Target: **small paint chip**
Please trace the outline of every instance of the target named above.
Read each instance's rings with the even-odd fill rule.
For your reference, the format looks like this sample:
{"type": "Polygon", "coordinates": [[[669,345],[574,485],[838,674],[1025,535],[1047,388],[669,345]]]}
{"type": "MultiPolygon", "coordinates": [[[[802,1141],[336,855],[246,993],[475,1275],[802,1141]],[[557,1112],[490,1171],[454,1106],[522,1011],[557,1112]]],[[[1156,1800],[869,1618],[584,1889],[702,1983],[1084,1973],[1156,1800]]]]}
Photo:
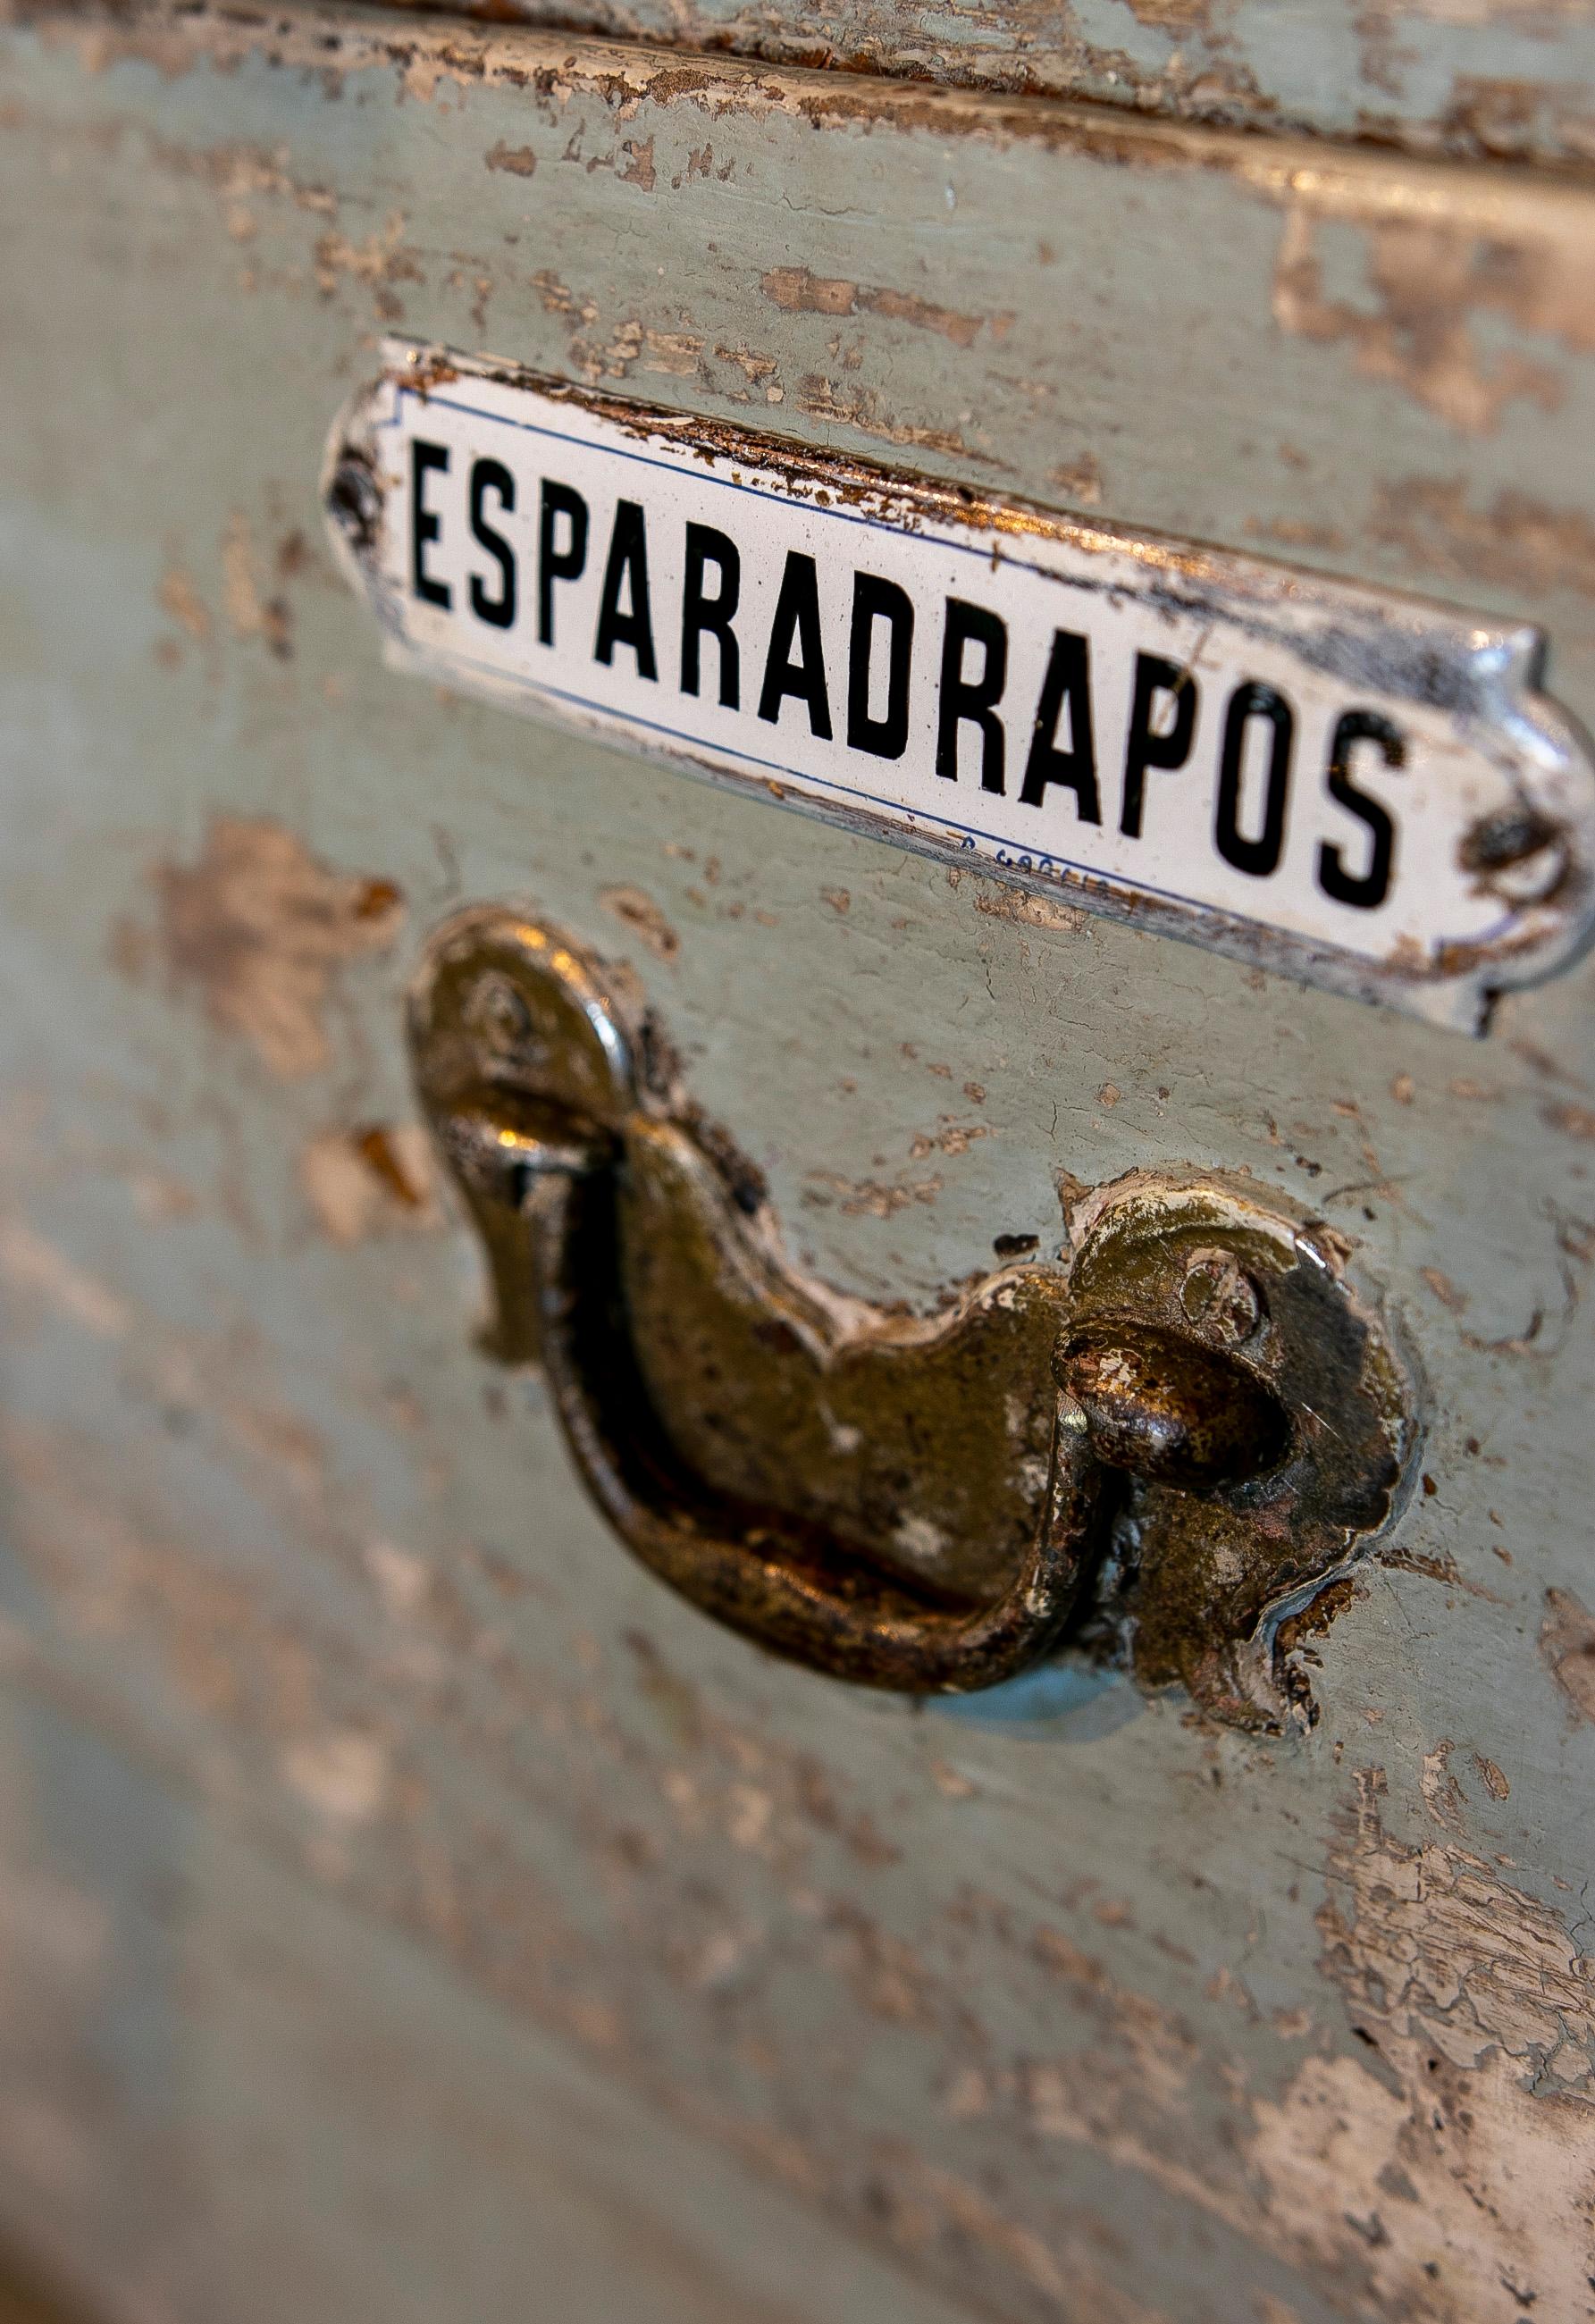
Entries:
{"type": "MultiPolygon", "coordinates": [[[[335,971],[357,955],[385,948],[396,934],[402,896],[392,881],[336,873],[320,863],[295,834],[270,819],[217,817],[210,825],[200,855],[192,864],[161,864],[152,876],[159,904],[159,954],[173,987],[197,989],[212,1026],[249,1041],[272,1073],[293,1079],[325,1068],[332,1055],[322,1020],[335,971]]],[[[138,947],[127,950],[126,965],[136,973],[138,947]]]]}
{"type": "Polygon", "coordinates": [[[198,644],[205,644],[210,637],[211,624],[209,613],[190,576],[180,566],[172,565],[162,576],[157,594],[161,610],[180,625],[198,644]]]}
{"type": "Polygon", "coordinates": [[[1595,1618],[1572,1591],[1552,1588],[1544,1595],[1549,1612],[1540,1630],[1540,1651],[1556,1683],[1578,1717],[1595,1724],[1595,1618]]]}
{"type": "Polygon", "coordinates": [[[1510,1794],[1510,1783],[1496,1762],[1477,1753],[1474,1757],[1474,1765],[1490,1794],[1498,1801],[1505,1801],[1510,1794]]]}
{"type": "Polygon", "coordinates": [[[534,150],[529,146],[511,148],[505,140],[500,139],[484,156],[484,165],[489,171],[510,173],[529,179],[534,175],[537,168],[537,158],[534,150]]]}
{"type": "Polygon", "coordinates": [[[354,1828],[371,1821],[381,1805],[388,1780],[387,1750],[376,1738],[354,1729],[327,1733],[293,1745],[283,1756],[282,1772],[291,1789],[329,1822],[354,1828]]]}
{"type": "Polygon", "coordinates": [[[14,1289],[42,1303],[64,1319],[78,1324],[100,1340],[112,1341],[124,1337],[133,1327],[133,1314],[116,1294],[85,1271],[70,1257],[19,1220],[0,1224],[0,1275],[14,1289]]]}
{"type": "Polygon", "coordinates": [[[299,1172],[301,1188],[319,1224],[334,1241],[349,1245],[394,1228],[426,1228],[441,1222],[434,1193],[431,1155],[425,1133],[416,1123],[331,1130],[313,1139],[301,1153],[299,1172]]]}
{"type": "Polygon", "coordinates": [[[624,924],[656,957],[668,964],[674,963],[680,951],[680,937],[656,902],[638,887],[623,885],[604,889],[597,899],[604,908],[624,924]]]}

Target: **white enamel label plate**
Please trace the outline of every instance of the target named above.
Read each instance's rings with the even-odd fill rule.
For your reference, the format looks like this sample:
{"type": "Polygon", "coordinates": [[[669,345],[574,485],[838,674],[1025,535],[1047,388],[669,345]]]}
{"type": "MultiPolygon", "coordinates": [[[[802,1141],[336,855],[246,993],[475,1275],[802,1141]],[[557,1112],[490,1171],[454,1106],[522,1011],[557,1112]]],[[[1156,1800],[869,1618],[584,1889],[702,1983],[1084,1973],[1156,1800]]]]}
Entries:
{"type": "Polygon", "coordinates": [[[1544,973],[1577,948],[1588,919],[1594,786],[1583,742],[1536,687],[1538,633],[1249,558],[1134,536],[809,456],[782,445],[539,384],[502,365],[391,340],[383,376],[341,415],[327,451],[328,520],[382,620],[391,660],[500,702],[569,721],[953,861],[981,860],[1023,884],[1348,991],[1476,1030],[1497,988],[1544,973]]]}

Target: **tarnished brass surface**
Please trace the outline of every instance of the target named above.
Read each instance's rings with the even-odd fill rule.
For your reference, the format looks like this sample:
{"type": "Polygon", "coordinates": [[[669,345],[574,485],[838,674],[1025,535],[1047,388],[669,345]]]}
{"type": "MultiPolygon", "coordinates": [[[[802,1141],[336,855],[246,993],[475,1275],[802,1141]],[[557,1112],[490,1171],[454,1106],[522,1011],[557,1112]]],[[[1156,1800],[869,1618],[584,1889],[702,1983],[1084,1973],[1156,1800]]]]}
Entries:
{"type": "Polygon", "coordinates": [[[1275,1667],[1274,1632],[1388,1516],[1408,1447],[1404,1382],[1382,1332],[1348,1291],[1334,1239],[1217,1187],[1129,1179],[1079,1205],[1073,1245],[956,1286],[928,1318],[841,1300],[797,1271],[779,1248],[757,1174],[680,1094],[659,1029],[554,931],[484,908],[462,914],[434,939],[411,999],[410,1038],[422,1101],[486,1250],[495,1297],[487,1342],[505,1361],[540,1361],[583,1479],[619,1534],[643,1561],[705,1610],[777,1651],[853,1680],[913,1692],[968,1692],[1012,1675],[1056,1646],[1090,1579],[1096,1602],[1081,1628],[1099,1654],[1127,1652],[1145,1683],[1185,1683],[1210,1711],[1246,1724],[1279,1725],[1305,1692],[1275,1667]]]}
{"type": "Polygon", "coordinates": [[[77,2304],[64,2304],[53,2290],[46,2289],[25,2261],[14,2252],[0,2250],[0,2324],[91,2324],[91,2319],[77,2304]]]}

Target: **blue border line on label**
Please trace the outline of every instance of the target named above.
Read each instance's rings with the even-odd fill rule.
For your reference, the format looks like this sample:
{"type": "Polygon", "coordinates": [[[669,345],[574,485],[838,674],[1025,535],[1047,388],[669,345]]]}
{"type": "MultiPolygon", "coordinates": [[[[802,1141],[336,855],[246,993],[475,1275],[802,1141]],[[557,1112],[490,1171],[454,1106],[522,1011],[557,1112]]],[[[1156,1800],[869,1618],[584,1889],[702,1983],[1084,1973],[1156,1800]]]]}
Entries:
{"type": "MultiPolygon", "coordinates": [[[[581,450],[652,467],[672,475],[692,475],[701,481],[766,502],[775,496],[764,487],[741,483],[702,466],[684,469],[679,462],[609,444],[599,444],[542,423],[520,420],[391,379],[396,402],[392,419],[376,423],[378,429],[395,429],[401,425],[400,407],[407,396],[424,407],[435,406],[547,438],[581,450]]],[[[992,549],[935,535],[919,534],[885,518],[863,515],[805,499],[793,503],[818,516],[900,538],[927,539],[954,553],[991,563],[992,549]]],[[[1021,557],[1004,557],[1001,561],[1064,587],[1092,591],[1094,586],[1021,557]]],[[[1133,549],[1114,541],[1110,549],[1133,557],[1133,549]]],[[[1111,585],[1100,585],[1104,595],[1111,585]]]]}
{"type": "MultiPolygon", "coordinates": [[[[482,672],[498,683],[581,710],[604,722],[689,746],[694,752],[727,758],[908,823],[957,835],[969,843],[969,852],[1008,869],[1072,874],[1105,890],[1192,908],[1221,908],[1231,918],[1305,945],[1320,946],[1375,969],[1383,965],[1379,956],[1225,908],[1194,908],[1188,894],[1056,855],[1017,851],[1009,856],[994,852],[1007,845],[989,831],[754,754],[699,733],[679,729],[484,661],[452,647],[446,650],[449,662],[482,672]]],[[[764,502],[774,497],[768,490],[720,475],[707,466],[684,468],[680,461],[585,438],[541,422],[521,420],[389,378],[395,402],[392,418],[374,423],[378,430],[399,429],[404,399],[532,434],[584,451],[650,467],[676,477],[689,475],[701,481],[764,502]]],[[[808,501],[795,503],[805,511],[862,529],[931,540],[952,552],[991,563],[991,549],[934,535],[915,534],[890,521],[808,501]]],[[[1003,561],[1067,588],[1091,586],[1020,557],[1003,561]]],[[[423,645],[405,633],[412,650],[440,661],[444,651],[423,645]]],[[[1508,913],[1495,929],[1468,941],[1484,944],[1513,925],[1508,913]]]]}

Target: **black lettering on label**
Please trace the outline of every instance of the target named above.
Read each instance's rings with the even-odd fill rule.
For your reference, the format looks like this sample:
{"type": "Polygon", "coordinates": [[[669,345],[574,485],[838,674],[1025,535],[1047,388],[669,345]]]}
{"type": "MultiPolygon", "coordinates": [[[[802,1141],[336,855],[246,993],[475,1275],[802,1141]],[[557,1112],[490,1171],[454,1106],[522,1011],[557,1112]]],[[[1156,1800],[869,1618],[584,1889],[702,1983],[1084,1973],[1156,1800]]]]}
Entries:
{"type": "Polygon", "coordinates": [[[1400,770],[1406,763],[1406,744],[1397,727],[1378,713],[1354,709],[1342,715],[1334,729],[1326,776],[1328,796],[1363,824],[1369,835],[1365,867],[1359,872],[1348,872],[1342,851],[1337,844],[1323,842],[1318,855],[1319,886],[1330,899],[1355,908],[1372,910],[1383,903],[1389,892],[1396,853],[1396,823],[1383,804],[1358,788],[1351,776],[1351,756],[1360,741],[1377,744],[1386,768],[1400,770]]]}
{"type": "Polygon", "coordinates": [[[832,740],[833,732],[825,670],[816,563],[811,557],[788,550],[774,613],[757,715],[766,723],[779,724],[783,700],[791,696],[807,704],[812,734],[822,740],[832,740]],[[793,659],[794,643],[799,648],[799,659],[793,659]]]}
{"type": "Polygon", "coordinates": [[[427,546],[438,540],[441,530],[440,519],[425,508],[426,479],[430,471],[447,472],[450,461],[448,447],[411,438],[411,543],[412,585],[416,597],[447,610],[451,609],[452,595],[449,586],[432,577],[426,572],[425,558],[427,546]]]}
{"type": "Polygon", "coordinates": [[[1140,838],[1143,827],[1146,773],[1148,769],[1172,770],[1183,767],[1190,754],[1200,691],[1189,670],[1158,656],[1139,651],[1127,749],[1120,831],[1124,835],[1140,838]],[[1167,704],[1173,705],[1170,724],[1167,704]],[[1157,731],[1166,724],[1168,732],[1157,731]]]}
{"type": "Polygon", "coordinates": [[[554,645],[554,582],[575,580],[582,575],[585,566],[589,527],[588,505],[579,493],[559,483],[544,480],[540,498],[539,570],[539,639],[544,646],[554,645]],[[566,529],[564,548],[557,547],[557,530],[563,518],[566,529]]]}
{"type": "Polygon", "coordinates": [[[512,514],[515,507],[515,484],[510,471],[495,458],[478,458],[473,465],[470,484],[470,521],[475,539],[497,562],[500,578],[497,595],[488,595],[478,575],[471,576],[470,600],[473,611],[480,620],[503,630],[512,627],[516,616],[517,589],[515,560],[509,542],[485,520],[484,499],[489,491],[496,494],[502,511],[512,514]]]}
{"type": "Polygon", "coordinates": [[[899,760],[907,747],[909,727],[909,694],[914,607],[905,590],[894,583],[863,573],[855,573],[849,646],[847,746],[884,760],[899,760]],[[870,683],[876,625],[883,621],[888,628],[888,678],[886,708],[880,719],[871,716],[870,683]]]}
{"type": "Polygon", "coordinates": [[[740,552],[726,535],[710,527],[689,521],[687,526],[681,644],[681,691],[695,696],[700,693],[700,646],[705,634],[717,640],[720,706],[734,710],[740,706],[740,661],[738,643],[731,625],[740,599],[740,552]],[[705,567],[712,563],[716,569],[718,586],[713,597],[704,594],[705,567]]]}
{"type": "Polygon", "coordinates": [[[1041,807],[1048,785],[1058,784],[1075,792],[1079,822],[1100,825],[1102,821],[1090,691],[1089,645],[1083,635],[1055,629],[1048,663],[1038,699],[1020,802],[1041,807]],[[1058,726],[1066,706],[1070,743],[1067,751],[1058,748],[1058,726]]]}
{"type": "Polygon", "coordinates": [[[1008,661],[1008,632],[1002,619],[987,610],[954,597],[947,598],[940,674],[936,773],[945,779],[957,780],[959,726],[966,722],[973,725],[981,736],[981,779],[983,790],[1001,795],[1004,790],[1005,729],[996,707],[1005,689],[1008,661]],[[980,676],[972,679],[966,675],[966,647],[980,646],[982,657],[980,676]]]}
{"type": "Polygon", "coordinates": [[[595,641],[595,659],[607,666],[613,665],[615,646],[629,646],[635,655],[639,677],[648,680],[657,680],[657,665],[651,625],[644,512],[640,503],[622,499],[618,503],[605,570],[595,641]],[[628,607],[622,611],[621,602],[623,586],[628,607]]]}
{"type": "Polygon", "coordinates": [[[1233,867],[1253,877],[1268,877],[1277,870],[1283,851],[1295,721],[1289,704],[1277,690],[1264,684],[1250,681],[1236,687],[1227,706],[1215,813],[1214,838],[1219,855],[1233,867]],[[1240,830],[1240,816],[1249,730],[1253,720],[1267,720],[1271,728],[1261,828],[1254,837],[1240,830]]]}

